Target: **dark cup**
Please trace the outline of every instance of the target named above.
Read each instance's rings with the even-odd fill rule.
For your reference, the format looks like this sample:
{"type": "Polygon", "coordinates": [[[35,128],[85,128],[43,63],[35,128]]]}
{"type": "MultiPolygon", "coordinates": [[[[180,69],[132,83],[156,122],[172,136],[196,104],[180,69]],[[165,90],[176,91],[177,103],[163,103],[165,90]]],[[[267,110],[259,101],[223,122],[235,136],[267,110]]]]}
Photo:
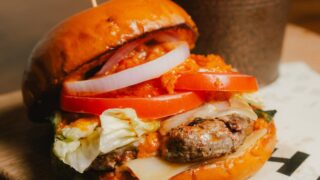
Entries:
{"type": "Polygon", "coordinates": [[[204,54],[213,53],[221,55],[227,62],[231,64],[241,72],[254,75],[258,78],[260,85],[265,85],[275,80],[278,75],[278,67],[281,53],[284,31],[287,18],[288,0],[174,0],[179,4],[191,15],[199,28],[200,36],[194,53],[200,53],[204,54]]]}

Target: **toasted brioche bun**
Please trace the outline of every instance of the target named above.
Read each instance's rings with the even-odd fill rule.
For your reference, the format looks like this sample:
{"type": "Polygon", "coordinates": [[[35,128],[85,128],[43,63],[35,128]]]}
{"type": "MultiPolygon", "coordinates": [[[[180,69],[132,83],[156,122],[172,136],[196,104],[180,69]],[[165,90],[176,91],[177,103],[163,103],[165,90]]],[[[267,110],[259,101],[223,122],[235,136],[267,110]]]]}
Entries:
{"type": "Polygon", "coordinates": [[[234,153],[230,155],[215,160],[209,161],[201,165],[183,172],[171,178],[171,180],[177,180],[200,179],[198,180],[207,179],[232,180],[241,180],[246,179],[250,177],[258,171],[265,163],[271,155],[275,147],[276,141],[276,131],[274,123],[268,123],[262,119],[258,119],[255,123],[255,132],[257,133],[252,136],[247,138],[244,144],[234,153]],[[264,130],[266,132],[262,137],[261,134],[264,130]],[[251,140],[247,139],[252,138],[251,140]]]}
{"type": "MultiPolygon", "coordinates": [[[[155,31],[173,29],[173,33],[189,43],[190,47],[193,47],[198,35],[197,29],[194,23],[188,14],[181,8],[169,0],[111,0],[94,8],[89,9],[73,16],[64,21],[50,31],[37,45],[34,49],[29,59],[29,64],[24,74],[23,85],[22,89],[24,101],[28,109],[29,118],[35,121],[44,121],[47,116],[59,107],[59,96],[63,80],[71,74],[76,72],[83,68],[90,69],[105,62],[107,58],[98,58],[112,53],[120,46],[128,42],[155,31]]],[[[80,73],[84,74],[85,70],[80,73]]]]}

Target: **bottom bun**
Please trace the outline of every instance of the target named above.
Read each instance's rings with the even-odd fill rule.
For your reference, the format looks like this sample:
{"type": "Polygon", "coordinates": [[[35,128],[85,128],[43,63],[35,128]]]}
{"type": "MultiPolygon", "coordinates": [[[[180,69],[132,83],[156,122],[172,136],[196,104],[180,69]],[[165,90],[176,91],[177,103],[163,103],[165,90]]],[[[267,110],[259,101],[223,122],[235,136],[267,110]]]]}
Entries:
{"type": "Polygon", "coordinates": [[[171,180],[181,180],[196,179],[203,180],[201,179],[238,180],[246,179],[248,178],[256,173],[270,157],[275,147],[276,141],[276,131],[274,123],[269,123],[262,119],[258,119],[254,125],[254,132],[248,136],[244,143],[235,153],[225,156],[221,158],[206,162],[198,166],[178,174],[171,178],[171,180]]]}

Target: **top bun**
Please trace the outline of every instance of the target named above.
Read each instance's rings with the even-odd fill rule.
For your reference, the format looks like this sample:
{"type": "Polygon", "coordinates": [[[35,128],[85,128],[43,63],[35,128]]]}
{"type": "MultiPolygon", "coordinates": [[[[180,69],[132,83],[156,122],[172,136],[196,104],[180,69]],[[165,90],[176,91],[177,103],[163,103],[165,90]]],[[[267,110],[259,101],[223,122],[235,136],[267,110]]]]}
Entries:
{"type": "MultiPolygon", "coordinates": [[[[29,59],[29,64],[24,74],[23,84],[22,88],[24,101],[28,109],[29,118],[35,121],[45,121],[46,117],[59,108],[59,98],[62,81],[67,77],[85,67],[94,68],[93,62],[100,59],[99,57],[113,52],[113,50],[126,43],[148,33],[161,30],[173,29],[178,35],[181,31],[186,31],[188,35],[181,37],[185,40],[193,47],[198,35],[197,28],[189,15],[179,6],[169,0],[111,0],[97,7],[89,9],[73,16],[64,21],[50,31],[37,45],[34,49],[29,59]]],[[[104,58],[101,63],[105,62],[104,58]]]]}

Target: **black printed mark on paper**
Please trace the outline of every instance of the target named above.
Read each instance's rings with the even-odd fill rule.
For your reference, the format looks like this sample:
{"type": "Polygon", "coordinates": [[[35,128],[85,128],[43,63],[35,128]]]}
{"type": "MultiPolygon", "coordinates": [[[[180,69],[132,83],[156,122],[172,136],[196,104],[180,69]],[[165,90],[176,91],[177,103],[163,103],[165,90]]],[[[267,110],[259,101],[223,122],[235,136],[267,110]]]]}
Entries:
{"type": "MultiPolygon", "coordinates": [[[[307,154],[303,152],[297,151],[291,158],[273,157],[270,158],[269,161],[274,162],[284,163],[284,165],[280,167],[277,171],[278,172],[288,176],[291,176],[298,167],[308,158],[309,154],[307,154]]],[[[320,176],[317,180],[319,180],[320,176]]],[[[275,148],[274,153],[276,150],[275,148]]]]}

